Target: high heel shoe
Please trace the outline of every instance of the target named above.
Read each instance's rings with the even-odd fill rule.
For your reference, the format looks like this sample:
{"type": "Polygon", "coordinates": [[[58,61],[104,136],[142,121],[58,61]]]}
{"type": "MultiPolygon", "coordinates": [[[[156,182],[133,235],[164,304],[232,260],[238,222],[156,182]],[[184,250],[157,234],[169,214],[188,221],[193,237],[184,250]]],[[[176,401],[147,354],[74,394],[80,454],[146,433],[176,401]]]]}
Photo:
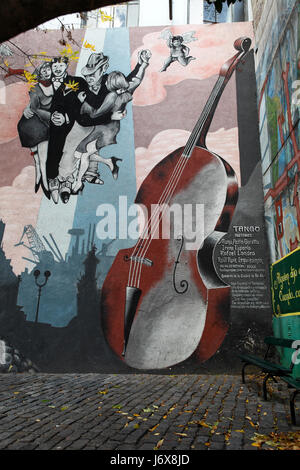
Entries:
{"type": "Polygon", "coordinates": [[[111,157],[111,163],[112,161],[113,168],[111,172],[114,179],[116,180],[118,178],[119,166],[117,164],[118,161],[122,161],[122,159],[114,157],[111,157]]]}
{"type": "Polygon", "coordinates": [[[79,188],[74,190],[72,187],[72,194],[75,195],[82,194],[82,192],[84,188],[84,186],[85,186],[83,182],[82,182],[80,187],[79,188]]]}
{"type": "Polygon", "coordinates": [[[41,178],[39,181],[35,183],[35,193],[37,193],[41,184],[41,178]]]}
{"type": "Polygon", "coordinates": [[[71,195],[72,185],[71,181],[67,178],[67,179],[61,182],[60,183],[59,194],[62,202],[65,204],[69,201],[70,195],[71,195]]]}
{"type": "Polygon", "coordinates": [[[104,181],[100,179],[100,173],[91,171],[87,170],[82,179],[82,181],[85,181],[89,183],[103,185],[104,183],[104,181]]]}
{"type": "Polygon", "coordinates": [[[52,199],[55,204],[58,204],[59,197],[60,183],[57,177],[56,177],[52,179],[49,179],[49,188],[50,194],[52,199]]]}

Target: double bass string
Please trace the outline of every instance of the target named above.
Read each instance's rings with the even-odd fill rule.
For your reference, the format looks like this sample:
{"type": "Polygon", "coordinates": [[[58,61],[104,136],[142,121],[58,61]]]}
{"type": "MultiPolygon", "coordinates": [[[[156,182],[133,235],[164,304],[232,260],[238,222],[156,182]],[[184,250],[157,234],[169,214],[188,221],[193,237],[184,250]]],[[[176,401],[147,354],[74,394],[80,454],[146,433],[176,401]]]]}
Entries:
{"type": "MultiPolygon", "coordinates": [[[[167,194],[165,200],[166,202],[168,195],[170,200],[175,189],[179,179],[184,169],[185,165],[181,165],[180,161],[183,157],[186,163],[196,142],[196,138],[198,138],[199,132],[208,115],[210,111],[211,103],[215,98],[219,92],[225,78],[223,78],[217,82],[211,95],[203,112],[201,117],[197,123],[184,150],[184,151],[175,168],[167,186],[160,199],[158,204],[162,204],[161,199],[165,198],[165,192],[168,193],[169,191],[169,186],[172,186],[175,174],[176,180],[175,185],[171,194],[171,195],[167,194]],[[180,167],[180,173],[178,177],[178,171],[180,167]]],[[[158,208],[151,217],[150,222],[155,218],[157,214],[157,210],[159,211],[159,215],[157,220],[154,232],[157,228],[163,215],[165,208],[164,208],[163,212],[158,208]]],[[[148,243],[144,248],[142,244],[138,245],[138,250],[140,250],[139,255],[142,259],[148,249],[152,239],[148,243]]],[[[143,267],[138,265],[136,274],[138,283],[139,284],[141,273],[141,268],[143,267]]]]}
{"type": "MultiPolygon", "coordinates": [[[[142,242],[138,243],[137,247],[133,250],[132,257],[137,255],[140,257],[143,250],[143,243],[148,233],[150,227],[150,234],[151,232],[151,225],[155,223],[152,219],[156,216],[157,211],[162,212],[159,208],[163,203],[162,201],[164,197],[167,197],[167,194],[173,182],[174,178],[176,178],[176,174],[187,160],[187,158],[183,153],[179,159],[174,169],[171,177],[161,196],[151,217],[143,231],[141,236],[142,242]]],[[[129,280],[131,277],[132,263],[137,261],[131,259],[130,269],[129,276],[129,280]]],[[[129,285],[131,285],[131,281],[133,281],[135,276],[133,275],[129,285]]],[[[148,247],[146,247],[147,252],[148,247]]]]}
{"type": "MultiPolygon", "coordinates": [[[[199,133],[210,112],[211,106],[218,94],[226,77],[219,77],[218,81],[217,81],[204,109],[202,114],[189,138],[185,148],[174,169],[171,177],[157,204],[156,208],[143,232],[142,237],[144,240],[144,236],[148,231],[149,226],[155,225],[154,234],[157,229],[167,207],[164,206],[162,212],[159,207],[167,201],[169,202],[174,193],[179,180],[183,172],[187,162],[199,136],[199,133]],[[159,213],[157,218],[157,212],[159,213]]],[[[132,276],[131,274],[133,263],[137,262],[133,259],[131,259],[129,275],[129,285],[134,284],[135,278],[138,285],[139,285],[142,267],[141,265],[141,261],[138,261],[137,268],[132,276]]],[[[151,237],[144,247],[143,242],[137,244],[137,248],[134,249],[133,256],[137,253],[139,258],[142,260],[150,245],[152,239],[151,237]]]]}
{"type": "Polygon", "coordinates": [[[193,148],[194,147],[200,133],[201,129],[207,118],[211,110],[212,105],[214,102],[224,83],[225,77],[219,77],[209,98],[197,123],[186,145],[186,153],[192,152],[193,148]]]}
{"type": "MultiPolygon", "coordinates": [[[[198,138],[198,134],[210,111],[211,103],[217,95],[223,83],[224,78],[222,77],[221,83],[217,82],[204,110],[192,133],[184,150],[174,169],[171,177],[157,204],[157,208],[151,216],[150,222],[148,222],[147,226],[144,230],[143,237],[146,230],[148,233],[148,228],[151,223],[153,224],[153,219],[157,216],[157,212],[159,211],[159,215],[156,221],[154,233],[158,226],[166,208],[164,208],[162,212],[158,206],[164,203],[161,201],[165,198],[164,204],[168,197],[171,198],[173,194],[179,179],[183,172],[185,165],[196,142],[196,138],[198,138]],[[168,194],[171,186],[172,186],[175,178],[176,181],[171,194],[168,194]],[[186,162],[183,166],[182,162],[186,162]]],[[[148,249],[152,239],[152,237],[144,247],[142,242],[137,245],[139,257],[142,259],[148,249]]],[[[140,280],[141,270],[140,262],[138,260],[137,271],[132,279],[133,282],[135,277],[137,277],[138,284],[140,280]]],[[[137,262],[131,259],[131,267],[132,269],[132,262],[137,262]]],[[[129,277],[131,277],[131,269],[130,269],[129,277]]],[[[136,253],[135,248],[134,253],[136,253]]]]}
{"type": "MultiPolygon", "coordinates": [[[[206,121],[209,114],[213,105],[227,78],[227,74],[222,76],[220,71],[219,77],[209,98],[197,123],[189,138],[187,143],[181,156],[187,160],[191,155],[193,148],[197,142],[201,128],[206,121]]],[[[173,175],[175,174],[176,166],[175,167],[173,173],[166,188],[167,189],[172,181],[173,175]]],[[[142,244],[140,242],[134,250],[134,254],[136,249],[143,250],[142,244]]],[[[157,210],[151,216],[150,223],[156,215],[157,210]]],[[[163,215],[163,212],[159,210],[159,215],[163,215]]],[[[162,194],[160,199],[164,196],[165,190],[162,194]]],[[[237,59],[240,53],[233,58],[237,59]]],[[[146,248],[147,250],[151,241],[151,239],[146,248]]],[[[177,166],[179,163],[181,158],[177,161],[177,166]]],[[[149,222],[146,228],[148,232],[149,222]]],[[[236,63],[232,62],[231,67],[236,63]]],[[[158,205],[162,202],[159,200],[158,205]]],[[[176,185],[178,181],[178,177],[176,183],[176,185]]],[[[161,221],[158,219],[158,223],[161,221]]],[[[230,71],[230,66],[228,70],[230,71]]],[[[184,167],[181,173],[182,174],[184,167]]],[[[172,193],[170,197],[172,197],[172,193]]]]}

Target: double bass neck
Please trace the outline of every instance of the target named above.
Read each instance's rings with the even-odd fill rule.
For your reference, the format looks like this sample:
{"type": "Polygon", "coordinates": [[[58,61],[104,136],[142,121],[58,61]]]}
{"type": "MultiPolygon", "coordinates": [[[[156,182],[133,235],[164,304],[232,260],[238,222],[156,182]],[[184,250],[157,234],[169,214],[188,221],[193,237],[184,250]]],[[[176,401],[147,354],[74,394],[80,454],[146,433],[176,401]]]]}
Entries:
{"type": "Polygon", "coordinates": [[[219,76],[198,120],[188,140],[183,153],[187,158],[190,157],[195,146],[206,148],[206,137],[216,110],[219,101],[227,84],[238,65],[248,52],[251,46],[251,39],[247,37],[238,38],[234,43],[234,48],[239,52],[223,64],[219,72],[219,76]]]}

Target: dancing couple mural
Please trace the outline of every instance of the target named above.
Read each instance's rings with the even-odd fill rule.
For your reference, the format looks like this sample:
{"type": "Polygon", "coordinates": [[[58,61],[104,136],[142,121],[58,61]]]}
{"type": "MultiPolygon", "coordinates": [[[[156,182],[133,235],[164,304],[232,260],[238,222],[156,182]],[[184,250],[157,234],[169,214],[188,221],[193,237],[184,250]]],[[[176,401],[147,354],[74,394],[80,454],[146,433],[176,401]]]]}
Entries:
{"type": "Polygon", "coordinates": [[[108,74],[105,73],[109,65],[109,57],[100,52],[91,54],[81,72],[82,77],[68,75],[69,58],[65,56],[55,57],[38,65],[33,75],[36,81],[35,86],[29,92],[30,100],[17,126],[22,147],[30,148],[35,162],[35,192],[41,186],[46,196],[57,204],[60,198],[63,203],[67,203],[72,193],[77,194],[83,190],[85,182],[102,185],[104,183],[98,171],[98,164],[102,163],[108,166],[114,179],[118,178],[119,162],[123,160],[116,157],[104,158],[99,153],[100,149],[116,142],[116,137],[120,129],[120,122],[126,115],[126,104],[132,100],[132,95],[143,79],[151,54],[150,50],[141,50],[138,54],[137,64],[128,76],[116,70],[108,74]]]}

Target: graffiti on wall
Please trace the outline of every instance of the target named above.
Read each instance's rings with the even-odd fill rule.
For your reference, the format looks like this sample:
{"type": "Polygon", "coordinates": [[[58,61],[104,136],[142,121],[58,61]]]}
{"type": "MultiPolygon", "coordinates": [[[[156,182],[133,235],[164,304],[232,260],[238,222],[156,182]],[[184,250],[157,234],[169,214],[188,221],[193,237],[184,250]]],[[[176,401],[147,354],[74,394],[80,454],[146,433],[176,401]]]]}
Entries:
{"type": "MultiPolygon", "coordinates": [[[[232,330],[236,329],[235,338],[265,323],[264,315],[255,323],[252,313],[268,308],[263,258],[255,248],[264,249],[262,220],[252,209],[262,206],[260,181],[255,166],[246,174],[241,160],[248,161],[249,152],[239,131],[249,118],[239,111],[236,79],[243,83],[250,69],[254,73],[250,51],[252,28],[247,22],[232,25],[163,27],[74,31],[72,40],[62,46],[58,31],[29,31],[3,48],[1,65],[6,85],[6,104],[1,108],[0,153],[10,157],[1,159],[0,203],[1,229],[1,257],[4,269],[0,289],[3,294],[0,316],[0,335],[18,347],[44,371],[79,371],[128,372],[136,370],[191,370],[215,357],[229,358],[232,354],[232,330]],[[240,310],[242,299],[247,303],[248,313],[241,328],[240,310]],[[255,179],[256,199],[249,203],[249,192],[255,179]],[[253,297],[251,289],[260,289],[256,303],[249,299],[253,297]],[[246,281],[249,285],[249,298],[245,297],[246,281]]],[[[253,126],[248,124],[248,133],[255,141],[255,116],[253,126]]],[[[256,89],[253,81],[247,90],[256,89]]]]}
{"type": "MultiPolygon", "coordinates": [[[[278,260],[298,247],[300,239],[299,164],[300,160],[299,107],[297,96],[294,91],[300,77],[300,64],[299,60],[300,42],[300,7],[295,2],[292,2],[285,18],[287,24],[284,30],[284,35],[277,48],[278,35],[274,36],[274,41],[269,47],[267,55],[269,59],[262,60],[258,68],[260,128],[264,177],[265,207],[268,236],[270,243],[272,261],[278,260]]],[[[273,31],[281,30],[283,19],[279,14],[277,21],[273,25],[273,31]]]]}

